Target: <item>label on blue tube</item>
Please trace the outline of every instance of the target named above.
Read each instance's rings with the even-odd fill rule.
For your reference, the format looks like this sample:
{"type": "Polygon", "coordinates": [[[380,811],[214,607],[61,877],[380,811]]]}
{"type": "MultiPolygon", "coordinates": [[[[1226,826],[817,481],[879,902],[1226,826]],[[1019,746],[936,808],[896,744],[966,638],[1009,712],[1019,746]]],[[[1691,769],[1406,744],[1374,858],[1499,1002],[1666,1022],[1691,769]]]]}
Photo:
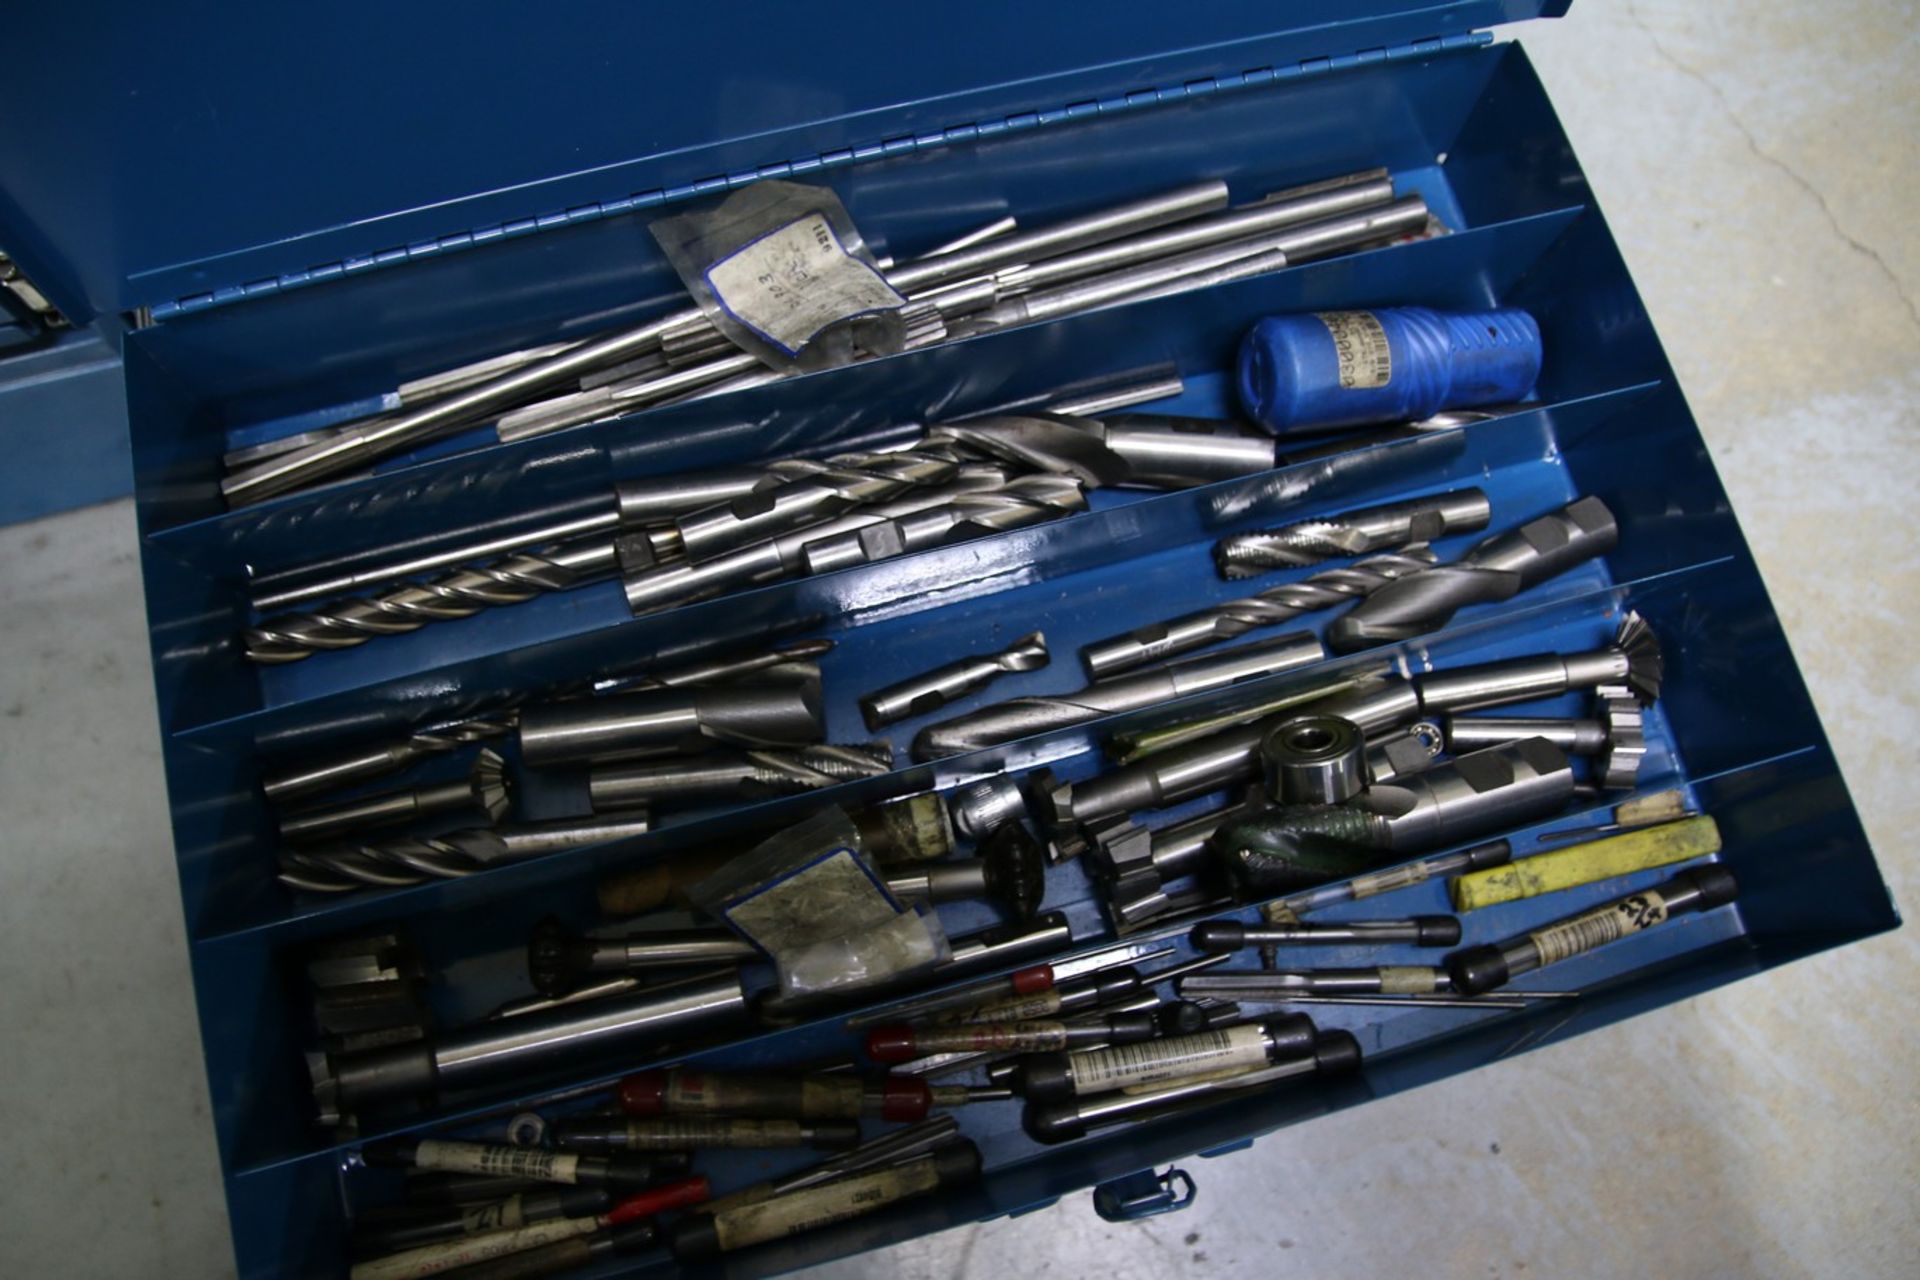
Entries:
{"type": "Polygon", "coordinates": [[[1333,341],[1340,386],[1344,389],[1370,389],[1387,386],[1392,378],[1391,347],[1384,328],[1372,312],[1329,312],[1315,315],[1326,328],[1333,341]]]}

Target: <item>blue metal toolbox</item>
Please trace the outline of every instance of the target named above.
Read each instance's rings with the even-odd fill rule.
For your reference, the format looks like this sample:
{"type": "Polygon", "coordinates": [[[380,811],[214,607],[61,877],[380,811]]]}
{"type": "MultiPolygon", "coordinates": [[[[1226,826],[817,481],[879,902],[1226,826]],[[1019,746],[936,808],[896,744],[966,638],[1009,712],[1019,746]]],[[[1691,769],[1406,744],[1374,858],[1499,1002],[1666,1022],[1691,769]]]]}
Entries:
{"type": "MultiPolygon", "coordinates": [[[[542,918],[595,928],[600,878],[786,824],[829,801],[846,807],[1047,768],[1066,786],[1103,772],[1112,735],[1227,710],[1258,693],[1388,660],[1406,674],[1605,645],[1634,613],[1660,638],[1665,680],[1645,719],[1638,792],[1674,791],[1717,822],[1739,898],[1557,964],[1552,983],[1581,997],[1513,1011],[1338,1005],[1310,1009],[1321,1028],[1354,1032],[1361,1068],[1052,1146],[1028,1138],[1011,1103],[955,1112],[985,1163],[978,1183],[729,1256],[728,1274],[765,1274],[1039,1206],[1099,1184],[1106,1213],[1154,1207],[1129,1175],[1571,1036],[1899,923],[1789,648],[1689,410],[1579,164],[1523,49],[1489,28],[1564,9],[1550,0],[1361,0],[1142,7],[984,3],[893,7],[879,15],[720,6],[347,6],[296,22],[277,6],[126,6],[107,23],[45,5],[16,16],[14,43],[79,82],[0,155],[0,242],[71,317],[120,317],[146,595],[183,904],[240,1275],[343,1274],[349,1216],[388,1192],[360,1161],[366,1142],[431,1132],[489,1133],[536,1098],[581,1108],[627,1071],[679,1062],[728,1067],[847,1061],[860,1043],[842,1009],[653,1051],[577,1055],[342,1132],[317,1125],[308,1058],[320,1045],[307,981],[314,948],[338,939],[403,934],[436,978],[424,990],[435,1026],[458,1026],[527,991],[525,939],[542,918]],[[656,830],[440,878],[331,897],[292,892],[276,879],[279,838],[260,784],[267,770],[504,705],[517,694],[809,635],[836,642],[819,661],[828,742],[863,742],[862,694],[1043,629],[1055,660],[1003,678],[945,712],[1080,688],[1080,647],[1247,591],[1213,574],[1209,548],[1228,534],[1466,486],[1485,490],[1497,534],[1585,494],[1604,500],[1620,530],[1608,554],[1388,648],[1019,738],[799,794],[661,821],[656,830]],[[1390,306],[1526,309],[1539,323],[1546,361],[1532,397],[1489,419],[1174,491],[1095,490],[1085,513],[635,616],[613,578],[278,666],[248,660],[254,584],[309,561],[355,566],[598,513],[617,482],[862,448],[893,429],[1170,375],[1179,388],[1144,409],[1218,419],[1234,412],[1230,373],[1241,336],[1265,315],[1390,306]],[[469,432],[382,460],[334,483],[228,508],[220,484],[227,452],[391,407],[392,387],[472,361],[633,325],[684,305],[648,223],[771,177],[831,188],[877,255],[906,260],[1011,213],[1025,229],[1204,180],[1225,181],[1235,202],[1375,166],[1425,201],[1444,233],[501,442],[469,432]]],[[[1471,913],[1466,942],[1494,942],[1663,880],[1651,870],[1471,913]]],[[[1084,856],[1048,866],[1045,904],[1071,927],[1073,956],[1117,941],[1084,856]]],[[[506,749],[526,819],[578,814],[583,780],[529,770],[506,749]]],[[[1590,796],[1506,834],[1522,853],[1547,829],[1606,826],[1613,798],[1590,796]]],[[[718,1189],[800,1165],[803,1152],[733,1153],[704,1164],[718,1189]]],[[[1326,952],[1313,963],[1424,963],[1411,946],[1326,952]]],[[[954,937],[997,924],[994,910],[976,901],[939,909],[954,937]]],[[[1392,915],[1447,910],[1439,879],[1404,889],[1392,915]]],[[[48,94],[20,76],[0,86],[3,112],[19,120],[48,94]]],[[[599,1261],[591,1274],[671,1272],[658,1252],[599,1261]]],[[[1126,935],[1188,953],[1189,918],[1126,935]]],[[[1575,716],[1584,701],[1559,693],[1514,714],[1575,716]]],[[[1145,817],[1155,827],[1221,801],[1219,791],[1145,817]]],[[[899,749],[941,715],[919,713],[885,731],[899,749]]],[[[468,768],[456,752],[409,776],[444,782],[468,768]]],[[[1259,921],[1252,901],[1207,907],[1220,920],[1259,921]]],[[[1449,561],[1483,536],[1464,533],[1433,545],[1449,561]]]]}

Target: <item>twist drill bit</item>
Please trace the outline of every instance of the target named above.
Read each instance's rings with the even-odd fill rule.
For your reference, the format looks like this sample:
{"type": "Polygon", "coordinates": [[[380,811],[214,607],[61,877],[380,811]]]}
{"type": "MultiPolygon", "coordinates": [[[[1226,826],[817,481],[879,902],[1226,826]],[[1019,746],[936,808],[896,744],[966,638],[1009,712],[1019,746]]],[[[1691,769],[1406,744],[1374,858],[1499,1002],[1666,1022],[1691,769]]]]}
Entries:
{"type": "Polygon", "coordinates": [[[1271,529],[1233,535],[1215,544],[1214,559],[1222,577],[1231,581],[1282,568],[1307,566],[1326,560],[1396,547],[1430,543],[1448,535],[1485,529],[1490,517],[1490,504],[1483,490],[1466,489],[1372,507],[1271,529]]]}
{"type": "Polygon", "coordinates": [[[289,841],[315,842],[339,837],[351,831],[372,827],[389,826],[435,815],[464,811],[483,813],[490,823],[505,814],[509,798],[503,758],[489,748],[482,748],[465,777],[446,782],[393,790],[281,816],[278,825],[281,837],[289,841]]]}
{"type": "Polygon", "coordinates": [[[615,816],[528,823],[500,827],[465,829],[430,837],[406,837],[320,849],[283,850],[279,880],[293,889],[317,893],[343,893],[370,887],[400,887],[420,884],[430,879],[459,878],[497,865],[559,850],[645,834],[650,827],[646,814],[624,813],[615,816]]]}
{"type": "Polygon", "coordinates": [[[868,728],[874,731],[900,720],[929,713],[984,686],[1000,676],[1045,668],[1050,657],[1043,633],[1034,632],[1020,638],[1001,652],[965,658],[884,688],[860,699],[859,705],[868,728]]]}
{"type": "Polygon", "coordinates": [[[1128,711],[1318,662],[1326,656],[1315,636],[1302,632],[1183,660],[1121,678],[1097,682],[1070,694],[1011,699],[923,729],[913,744],[915,760],[938,759],[1093,720],[1101,716],[1128,711]]]}
{"type": "Polygon", "coordinates": [[[1080,653],[1089,677],[1096,680],[1241,635],[1257,628],[1277,625],[1300,616],[1366,597],[1390,582],[1432,566],[1434,554],[1422,545],[1368,558],[1349,566],[1329,569],[1305,579],[1267,589],[1254,596],[1227,602],[1088,645],[1080,653]]]}
{"type": "Polygon", "coordinates": [[[1094,488],[1124,483],[1132,470],[1128,460],[1101,440],[1101,425],[1097,420],[1056,413],[1035,411],[1017,415],[976,418],[937,426],[925,435],[927,445],[955,444],[980,456],[1004,462],[1026,471],[1071,476],[1094,488]]]}
{"type": "Polygon", "coordinates": [[[881,776],[892,768],[892,750],[886,743],[859,745],[819,745],[789,750],[759,750],[735,753],[713,752],[688,760],[593,768],[588,781],[590,803],[595,812],[729,799],[749,799],[796,794],[859,779],[881,776]]]}
{"type": "Polygon", "coordinates": [[[1458,610],[1469,605],[1501,601],[1613,549],[1619,532],[1611,511],[1597,498],[1588,497],[1475,545],[1458,560],[1404,578],[1375,593],[1328,627],[1325,640],[1336,653],[1348,653],[1405,640],[1444,626],[1458,610]]]}
{"type": "Polygon", "coordinates": [[[675,523],[687,559],[697,564],[750,544],[827,521],[851,509],[889,500],[915,489],[950,482],[958,472],[961,458],[952,450],[924,449],[844,455],[828,459],[825,466],[810,476],[795,479],[682,516],[675,523]]]}
{"type": "Polygon", "coordinates": [[[612,575],[618,566],[617,541],[603,538],[535,552],[518,552],[481,566],[459,570],[368,597],[343,600],[318,610],[289,613],[269,618],[244,633],[247,658],[267,666],[303,660],[318,651],[352,648],[378,636],[409,633],[432,623],[469,617],[485,609],[522,603],[544,593],[570,590],[612,575]]]}
{"type": "Polygon", "coordinates": [[[1071,477],[1044,474],[1017,478],[998,489],[964,496],[936,507],[807,542],[802,549],[802,572],[815,575],[933,547],[1024,527],[1087,509],[1083,482],[1071,477]]]}

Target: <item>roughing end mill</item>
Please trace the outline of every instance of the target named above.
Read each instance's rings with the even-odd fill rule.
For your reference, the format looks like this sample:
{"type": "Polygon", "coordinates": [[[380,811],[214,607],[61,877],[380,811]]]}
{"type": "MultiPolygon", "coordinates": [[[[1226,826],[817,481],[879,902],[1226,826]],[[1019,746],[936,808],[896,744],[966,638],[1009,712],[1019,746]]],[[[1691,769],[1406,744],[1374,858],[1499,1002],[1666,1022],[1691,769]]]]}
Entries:
{"type": "Polygon", "coordinates": [[[1027,672],[1046,667],[1050,656],[1043,633],[1033,632],[1018,639],[1000,652],[965,658],[881,689],[860,699],[859,703],[867,728],[875,731],[899,721],[932,712],[979,689],[1004,674],[1027,672]]]}
{"type": "Polygon", "coordinates": [[[820,744],[805,747],[734,752],[708,752],[691,758],[593,768],[588,781],[590,803],[595,812],[790,795],[830,787],[846,781],[881,776],[892,768],[892,749],[883,743],[855,745],[820,744]]]}
{"type": "Polygon", "coordinates": [[[1084,723],[1100,716],[1134,710],[1196,693],[1316,663],[1326,656],[1316,637],[1302,631],[1181,661],[1114,679],[1097,682],[1071,693],[1010,699],[926,728],[915,738],[913,753],[915,760],[939,759],[1031,735],[1084,723]]]}
{"type": "Polygon", "coordinates": [[[1331,559],[1431,542],[1453,534],[1474,532],[1487,527],[1491,512],[1489,500],[1480,489],[1466,489],[1355,510],[1276,528],[1233,535],[1216,543],[1213,555],[1221,576],[1232,581],[1282,568],[1307,566],[1331,559]]]}
{"type": "Polygon", "coordinates": [[[1587,497],[1478,544],[1456,561],[1413,574],[1377,592],[1328,626],[1325,641],[1336,653],[1347,653],[1406,640],[1444,626],[1458,610],[1471,605],[1501,601],[1613,549],[1618,539],[1618,527],[1610,510],[1597,498],[1587,497]]]}
{"type": "Polygon", "coordinates": [[[1235,638],[1257,628],[1279,625],[1303,615],[1362,599],[1393,581],[1432,566],[1435,556],[1422,545],[1399,552],[1372,556],[1350,565],[1325,570],[1300,581],[1275,586],[1250,597],[1229,601],[1086,646],[1080,653],[1089,677],[1097,680],[1214,643],[1235,638]]]}

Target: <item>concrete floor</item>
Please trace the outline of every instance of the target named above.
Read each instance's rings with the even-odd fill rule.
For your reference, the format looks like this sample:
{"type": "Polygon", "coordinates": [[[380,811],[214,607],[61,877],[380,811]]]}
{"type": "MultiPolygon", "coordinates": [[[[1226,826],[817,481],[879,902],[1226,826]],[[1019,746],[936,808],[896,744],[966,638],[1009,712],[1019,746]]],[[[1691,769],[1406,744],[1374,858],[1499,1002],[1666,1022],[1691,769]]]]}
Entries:
{"type": "MultiPolygon", "coordinates": [[[[1920,462],[1920,252],[1908,211],[1920,124],[1914,12],[1896,7],[1589,3],[1524,33],[1601,197],[1733,494],[1897,898],[1914,901],[1920,807],[1905,730],[1920,717],[1920,673],[1901,635],[1920,612],[1920,568],[1909,493],[1920,462]]],[[[1910,930],[1825,955],[1573,1042],[1287,1131],[1223,1161],[1193,1162],[1201,1197],[1188,1213],[1117,1228],[1095,1218],[1085,1196],[1020,1220],[961,1230],[825,1269],[841,1276],[1166,1274],[1541,1276],[1910,1275],[1920,1250],[1920,1114],[1914,1094],[1916,941],[1910,930]]],[[[0,1260],[11,1275],[220,1275],[231,1268],[171,863],[129,508],[119,503],[0,532],[0,808],[9,823],[0,874],[0,1179],[0,1260]]]]}

